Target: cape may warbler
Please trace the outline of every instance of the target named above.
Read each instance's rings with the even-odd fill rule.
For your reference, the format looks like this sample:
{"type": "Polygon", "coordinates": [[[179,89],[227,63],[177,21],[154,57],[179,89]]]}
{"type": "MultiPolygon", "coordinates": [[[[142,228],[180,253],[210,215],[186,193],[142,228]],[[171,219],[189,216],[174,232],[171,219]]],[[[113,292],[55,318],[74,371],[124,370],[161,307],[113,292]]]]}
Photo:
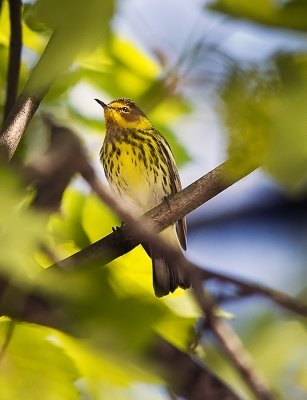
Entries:
{"type": "MultiPolygon", "coordinates": [[[[106,122],[106,136],[100,154],[106,177],[112,189],[133,206],[138,213],[144,213],[159,204],[168,196],[175,193],[181,189],[179,174],[170,148],[167,142],[160,133],[156,130],[143,112],[130,99],[121,99],[115,100],[108,104],[96,99],[103,108],[106,122]]],[[[177,287],[188,288],[190,284],[183,271],[179,270],[174,263],[168,261],[160,254],[150,251],[153,268],[153,284],[156,296],[160,297],[174,291],[177,287]]],[[[186,249],[186,221],[182,219],[159,234],[171,245],[186,249]]]]}

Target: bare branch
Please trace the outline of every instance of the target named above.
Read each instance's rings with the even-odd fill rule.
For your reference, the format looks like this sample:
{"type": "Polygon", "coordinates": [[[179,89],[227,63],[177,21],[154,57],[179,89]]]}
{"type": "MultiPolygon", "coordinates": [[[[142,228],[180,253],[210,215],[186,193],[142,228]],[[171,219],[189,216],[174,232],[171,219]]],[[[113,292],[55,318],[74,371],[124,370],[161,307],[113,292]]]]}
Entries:
{"type": "MultiPolygon", "coordinates": [[[[229,177],[229,169],[232,164],[232,160],[228,160],[205,175],[181,191],[167,198],[167,202],[162,203],[151,210],[144,215],[148,220],[152,220],[155,226],[157,231],[161,231],[183,217],[220,193],[253,171],[256,167],[246,171],[242,171],[238,172],[236,177],[229,177]]],[[[135,237],[131,236],[131,232],[129,226],[123,226],[120,230],[109,235],[103,238],[62,261],[57,266],[68,270],[72,265],[74,269],[86,262],[97,259],[104,264],[108,263],[116,258],[121,256],[134,248],[138,243],[135,237]]]]}
{"type": "Polygon", "coordinates": [[[20,140],[25,131],[25,130],[39,106],[40,102],[40,98],[30,97],[25,98],[21,97],[11,111],[8,117],[5,122],[3,129],[0,134],[0,159],[6,159],[10,161],[14,154],[16,150],[20,140]]]}
{"type": "Polygon", "coordinates": [[[259,372],[255,370],[252,360],[249,354],[245,349],[241,341],[229,324],[222,319],[216,316],[216,304],[212,301],[212,297],[208,293],[204,292],[200,274],[197,272],[192,275],[193,293],[204,314],[206,320],[206,324],[211,330],[219,341],[224,351],[227,355],[242,377],[244,381],[258,400],[273,400],[274,396],[270,391],[259,372]]]}
{"type": "Polygon", "coordinates": [[[269,299],[275,303],[290,311],[294,312],[304,317],[307,317],[307,305],[284,293],[267,287],[263,285],[248,281],[241,278],[223,274],[219,272],[214,271],[210,269],[201,267],[199,273],[203,281],[204,280],[215,279],[223,282],[233,284],[239,287],[239,296],[241,291],[244,296],[249,295],[260,295],[265,297],[269,299]]]}
{"type": "Polygon", "coordinates": [[[245,349],[241,340],[231,327],[229,323],[227,323],[220,318],[216,317],[211,314],[209,323],[212,331],[218,339],[229,358],[240,373],[244,381],[250,388],[258,400],[273,400],[275,396],[271,392],[260,373],[256,371],[250,356],[245,349]]]}
{"type": "Polygon", "coordinates": [[[205,399],[216,400],[239,400],[239,397],[217,377],[213,375],[211,371],[204,366],[192,360],[190,356],[181,352],[169,343],[159,337],[158,336],[151,350],[151,356],[154,362],[158,364],[165,380],[171,385],[173,391],[178,395],[188,400],[201,400],[205,399]]]}
{"type": "MultiPolygon", "coordinates": [[[[53,82],[55,75],[50,76],[43,73],[44,69],[48,62],[50,65],[50,54],[55,49],[57,41],[56,36],[53,33],[44,52],[34,69],[28,81],[22,91],[15,105],[11,110],[6,120],[0,133],[0,158],[10,161],[11,160],[24,133],[29,123],[33,117],[41,102],[53,82]]],[[[60,66],[55,66],[54,68],[57,72],[60,66]]]]}
{"type": "Polygon", "coordinates": [[[4,121],[5,121],[17,98],[18,85],[19,81],[19,76],[21,60],[22,38],[21,10],[22,4],[21,0],[9,0],[10,20],[10,39],[9,58],[7,78],[6,99],[4,110],[4,121]]]}

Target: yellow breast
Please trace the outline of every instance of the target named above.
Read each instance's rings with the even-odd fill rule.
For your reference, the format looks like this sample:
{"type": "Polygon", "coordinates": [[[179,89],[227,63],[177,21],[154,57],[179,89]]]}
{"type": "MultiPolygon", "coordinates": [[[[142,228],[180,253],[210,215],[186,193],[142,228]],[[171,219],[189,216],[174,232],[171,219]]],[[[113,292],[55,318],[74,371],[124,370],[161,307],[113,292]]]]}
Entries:
{"type": "Polygon", "coordinates": [[[167,167],[152,150],[152,146],[145,142],[140,142],[139,147],[134,143],[123,142],[119,143],[109,142],[104,147],[102,157],[107,178],[112,188],[120,194],[120,196],[129,202],[141,212],[145,212],[152,208],[163,201],[164,197],[171,193],[170,179],[167,167]]]}

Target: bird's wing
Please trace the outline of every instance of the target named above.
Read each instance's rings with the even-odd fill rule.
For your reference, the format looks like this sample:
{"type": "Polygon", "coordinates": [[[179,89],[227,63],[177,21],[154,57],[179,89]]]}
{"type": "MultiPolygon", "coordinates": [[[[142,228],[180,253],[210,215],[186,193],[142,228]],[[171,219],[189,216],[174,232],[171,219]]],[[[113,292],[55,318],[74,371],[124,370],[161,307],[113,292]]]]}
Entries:
{"type": "MultiPolygon", "coordinates": [[[[166,140],[163,136],[159,134],[161,142],[161,148],[166,158],[171,182],[171,193],[174,194],[182,189],[181,183],[178,171],[171,149],[166,140]]],[[[176,229],[179,241],[183,249],[186,250],[187,246],[187,230],[186,217],[176,222],[176,229]]]]}

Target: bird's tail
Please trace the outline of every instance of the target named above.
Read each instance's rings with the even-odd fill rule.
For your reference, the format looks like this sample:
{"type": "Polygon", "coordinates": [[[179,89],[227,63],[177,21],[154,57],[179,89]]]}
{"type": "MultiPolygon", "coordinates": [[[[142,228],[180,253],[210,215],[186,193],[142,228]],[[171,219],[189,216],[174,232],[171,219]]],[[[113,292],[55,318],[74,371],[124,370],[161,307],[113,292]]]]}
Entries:
{"type": "MultiPolygon", "coordinates": [[[[156,297],[161,297],[175,291],[176,288],[180,287],[186,289],[191,286],[190,282],[183,269],[179,268],[175,263],[170,260],[163,257],[164,256],[156,251],[151,253],[153,272],[153,285],[156,297]]],[[[180,246],[174,227],[170,227],[165,230],[161,234],[165,239],[169,243],[173,245],[180,246]]]]}

